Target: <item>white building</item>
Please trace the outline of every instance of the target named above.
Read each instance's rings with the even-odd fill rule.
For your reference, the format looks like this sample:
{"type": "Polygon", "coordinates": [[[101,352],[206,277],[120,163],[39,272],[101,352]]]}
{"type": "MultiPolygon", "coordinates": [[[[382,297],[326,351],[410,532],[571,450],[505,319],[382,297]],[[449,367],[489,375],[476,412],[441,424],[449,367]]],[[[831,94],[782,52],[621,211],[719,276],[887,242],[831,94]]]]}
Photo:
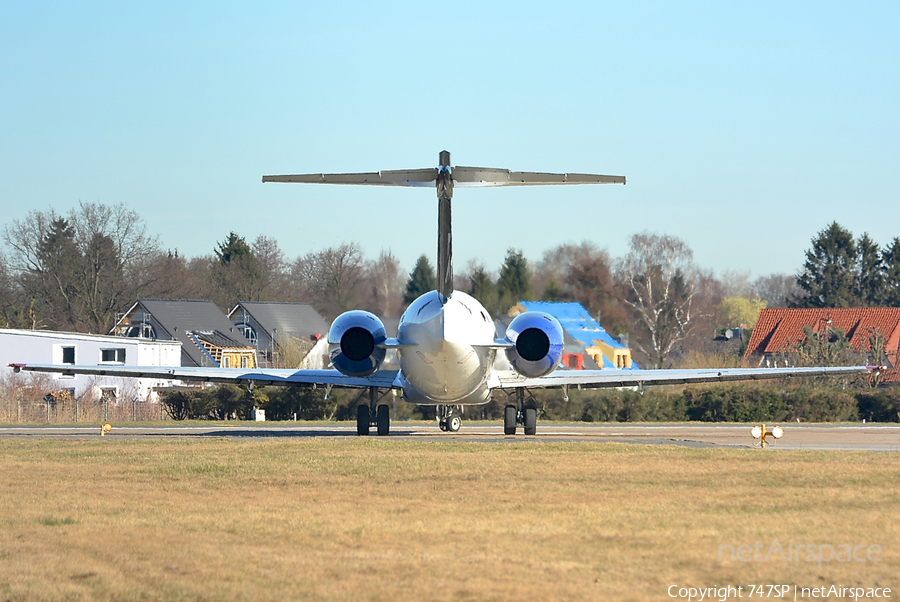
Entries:
{"type": "MultiPolygon", "coordinates": [[[[13,369],[7,366],[11,363],[34,364],[122,365],[129,366],[168,366],[179,367],[181,363],[181,343],[177,341],[154,340],[76,333],[30,330],[0,329],[0,364],[5,382],[12,376],[13,369]]],[[[66,390],[78,399],[88,393],[99,395],[106,394],[118,399],[134,399],[140,401],[155,401],[154,388],[171,386],[174,381],[159,379],[110,377],[106,376],[51,374],[46,377],[53,379],[58,386],[56,390],[66,390]]]]}

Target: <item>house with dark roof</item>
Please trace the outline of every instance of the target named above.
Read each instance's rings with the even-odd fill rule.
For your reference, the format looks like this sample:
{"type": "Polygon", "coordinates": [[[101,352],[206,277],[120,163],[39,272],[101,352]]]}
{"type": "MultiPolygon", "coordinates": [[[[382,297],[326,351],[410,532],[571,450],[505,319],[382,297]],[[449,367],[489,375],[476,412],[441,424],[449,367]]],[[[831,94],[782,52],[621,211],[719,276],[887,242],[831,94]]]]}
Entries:
{"type": "Polygon", "coordinates": [[[897,369],[900,356],[900,308],[774,308],[762,310],[751,335],[744,358],[760,363],[777,361],[777,354],[788,351],[797,344],[806,342],[805,327],[820,335],[839,330],[844,333],[852,350],[870,353],[874,335],[881,337],[885,346],[884,352],[888,366],[892,368],[886,372],[882,381],[900,382],[900,374],[897,369]]]}
{"type": "Polygon", "coordinates": [[[195,300],[140,299],[119,319],[110,334],[124,337],[157,340],[175,340],[181,342],[181,366],[257,368],[255,349],[214,303],[209,301],[195,300]]]}
{"type": "Polygon", "coordinates": [[[509,316],[514,317],[526,311],[538,311],[546,313],[557,319],[565,332],[563,360],[563,366],[575,369],[602,369],[607,368],[633,370],[638,370],[639,366],[633,362],[630,349],[612,337],[589,313],[580,303],[568,302],[521,301],[509,311],[509,316]]]}
{"type": "MultiPolygon", "coordinates": [[[[324,348],[329,325],[311,305],[303,303],[240,302],[229,312],[228,317],[236,331],[240,332],[257,350],[257,356],[261,367],[276,367],[279,348],[289,342],[294,345],[298,346],[303,356],[308,356],[317,346],[324,348]]],[[[309,367],[321,368],[319,365],[309,367]]]]}

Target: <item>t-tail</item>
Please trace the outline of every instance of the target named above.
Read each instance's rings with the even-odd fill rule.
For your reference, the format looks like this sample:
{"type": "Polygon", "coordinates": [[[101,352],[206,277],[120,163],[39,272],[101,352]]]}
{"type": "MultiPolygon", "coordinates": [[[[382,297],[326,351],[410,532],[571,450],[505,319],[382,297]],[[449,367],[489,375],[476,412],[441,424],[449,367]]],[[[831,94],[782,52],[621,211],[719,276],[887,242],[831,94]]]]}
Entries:
{"type": "Polygon", "coordinates": [[[313,183],[424,187],[433,185],[436,189],[438,200],[437,289],[443,299],[449,298],[453,291],[451,203],[454,187],[530,186],[543,185],[601,184],[605,183],[626,184],[626,178],[621,176],[569,173],[516,172],[503,169],[476,167],[451,167],[449,151],[440,151],[437,168],[431,168],[360,173],[280,175],[263,177],[262,182],[313,183]]]}

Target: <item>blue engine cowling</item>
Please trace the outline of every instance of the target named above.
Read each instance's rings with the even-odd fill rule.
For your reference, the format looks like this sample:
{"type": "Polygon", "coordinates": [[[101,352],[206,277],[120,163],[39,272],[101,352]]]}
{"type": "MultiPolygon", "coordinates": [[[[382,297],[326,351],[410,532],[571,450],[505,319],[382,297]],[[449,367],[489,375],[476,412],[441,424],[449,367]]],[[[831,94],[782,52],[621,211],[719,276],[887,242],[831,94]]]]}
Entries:
{"type": "Polygon", "coordinates": [[[512,320],[506,332],[507,341],[516,346],[512,348],[507,348],[506,353],[511,365],[516,372],[527,377],[540,377],[549,374],[561,363],[564,340],[564,332],[559,322],[554,317],[542,312],[530,311],[521,314],[512,320]]]}
{"type": "Polygon", "coordinates": [[[366,311],[355,310],[343,313],[334,320],[328,332],[329,357],[332,366],[343,374],[358,377],[368,376],[378,370],[385,357],[386,349],[377,346],[385,343],[386,337],[384,325],[378,317],[366,311]]]}

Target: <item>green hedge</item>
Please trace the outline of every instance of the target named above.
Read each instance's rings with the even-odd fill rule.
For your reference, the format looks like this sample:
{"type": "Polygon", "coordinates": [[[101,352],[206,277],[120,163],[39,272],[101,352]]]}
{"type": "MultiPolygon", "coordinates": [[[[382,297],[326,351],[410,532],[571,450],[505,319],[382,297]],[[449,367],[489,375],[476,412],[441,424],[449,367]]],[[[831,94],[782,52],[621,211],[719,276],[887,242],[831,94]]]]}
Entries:
{"type": "MultiPolygon", "coordinates": [[[[900,422],[900,389],[856,390],[811,384],[756,384],[684,387],[656,387],[640,392],[632,390],[595,390],[571,391],[567,402],[560,390],[537,390],[525,402],[539,409],[544,420],[599,422],[674,422],[691,421],[714,422],[758,422],[771,421],[838,422],[864,420],[871,422],[900,422]]],[[[326,401],[323,388],[285,387],[257,387],[252,393],[241,387],[223,385],[219,387],[167,393],[162,397],[170,416],[175,419],[249,419],[253,407],[264,408],[268,420],[319,419],[356,420],[355,406],[361,402],[357,391],[333,391],[326,401]]],[[[504,407],[515,399],[502,392],[497,392],[494,399],[486,405],[465,408],[465,419],[502,420],[504,407]]],[[[414,406],[388,395],[381,401],[391,406],[394,419],[430,419],[434,417],[434,406],[414,406]]]]}

